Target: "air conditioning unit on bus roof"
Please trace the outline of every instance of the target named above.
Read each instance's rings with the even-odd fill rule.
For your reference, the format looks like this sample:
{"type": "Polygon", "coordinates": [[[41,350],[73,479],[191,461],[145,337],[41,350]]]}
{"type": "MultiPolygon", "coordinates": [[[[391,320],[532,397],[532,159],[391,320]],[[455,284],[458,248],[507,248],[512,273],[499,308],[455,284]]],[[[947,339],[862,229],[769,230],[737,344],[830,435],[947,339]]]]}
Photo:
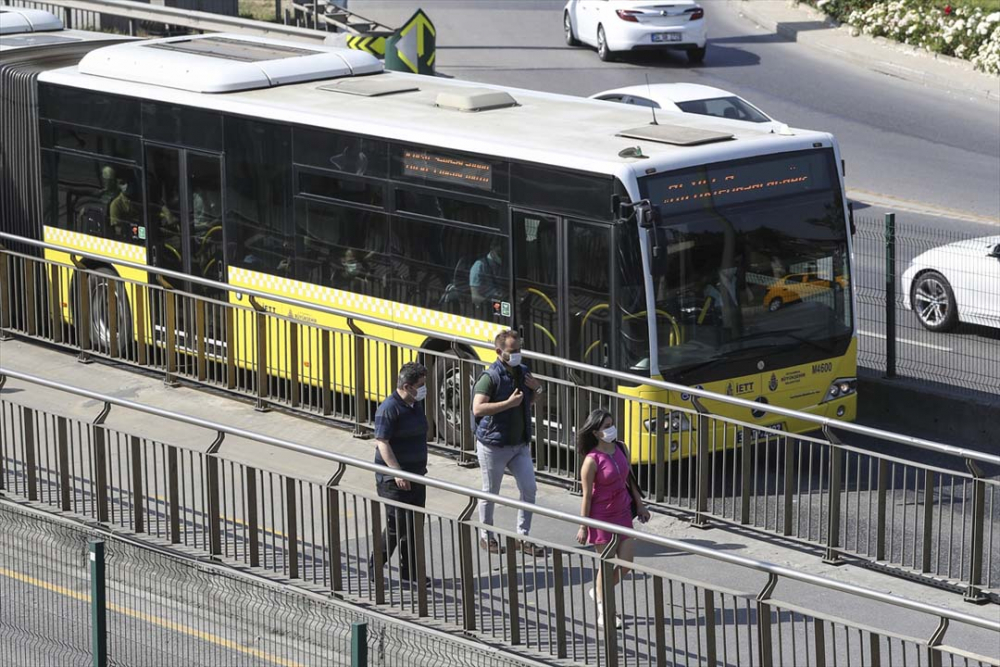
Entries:
{"type": "Polygon", "coordinates": [[[226,34],[211,34],[134,42],[105,47],[91,52],[80,61],[79,68],[81,73],[129,82],[148,84],[201,93],[228,93],[319,80],[382,73],[383,64],[372,55],[355,50],[302,44],[265,38],[226,34]]]}

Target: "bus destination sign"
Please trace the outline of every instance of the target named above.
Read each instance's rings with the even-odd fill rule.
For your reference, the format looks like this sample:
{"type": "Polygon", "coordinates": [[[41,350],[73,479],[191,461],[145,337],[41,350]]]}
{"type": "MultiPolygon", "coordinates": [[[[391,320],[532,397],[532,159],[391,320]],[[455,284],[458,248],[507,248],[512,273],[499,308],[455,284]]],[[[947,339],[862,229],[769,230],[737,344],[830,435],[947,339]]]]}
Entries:
{"type": "Polygon", "coordinates": [[[402,154],[403,175],[443,183],[469,186],[486,190],[492,190],[492,165],[488,163],[416,150],[405,149],[402,154]]]}

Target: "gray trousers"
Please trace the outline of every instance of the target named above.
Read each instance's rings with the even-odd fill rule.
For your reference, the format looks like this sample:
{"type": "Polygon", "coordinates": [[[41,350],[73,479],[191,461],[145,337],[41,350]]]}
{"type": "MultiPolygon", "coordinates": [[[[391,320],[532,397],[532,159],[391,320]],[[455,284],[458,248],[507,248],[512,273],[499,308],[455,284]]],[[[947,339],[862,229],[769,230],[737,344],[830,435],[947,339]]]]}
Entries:
{"type": "MultiPolygon", "coordinates": [[[[477,441],[477,454],[483,481],[482,490],[494,494],[499,493],[505,470],[510,470],[515,479],[520,495],[520,500],[529,503],[535,502],[537,488],[530,448],[528,444],[511,447],[499,447],[487,445],[477,441]]],[[[493,526],[494,514],[494,503],[481,500],[478,507],[480,522],[485,525],[493,526]]],[[[531,528],[532,512],[518,511],[517,531],[520,535],[527,536],[531,528]]],[[[481,536],[487,539],[491,537],[490,533],[484,529],[481,536]]]]}

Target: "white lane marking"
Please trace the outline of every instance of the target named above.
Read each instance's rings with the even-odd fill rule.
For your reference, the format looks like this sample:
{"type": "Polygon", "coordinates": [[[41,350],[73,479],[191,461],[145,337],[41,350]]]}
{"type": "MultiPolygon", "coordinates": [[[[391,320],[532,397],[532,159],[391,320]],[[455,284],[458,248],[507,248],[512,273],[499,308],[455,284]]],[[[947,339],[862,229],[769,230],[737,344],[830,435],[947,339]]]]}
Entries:
{"type": "MultiPolygon", "coordinates": [[[[897,342],[939,350],[951,352],[952,348],[900,338],[896,338],[897,342]]],[[[859,331],[859,335],[882,339],[886,339],[886,335],[871,332],[859,331]]]]}

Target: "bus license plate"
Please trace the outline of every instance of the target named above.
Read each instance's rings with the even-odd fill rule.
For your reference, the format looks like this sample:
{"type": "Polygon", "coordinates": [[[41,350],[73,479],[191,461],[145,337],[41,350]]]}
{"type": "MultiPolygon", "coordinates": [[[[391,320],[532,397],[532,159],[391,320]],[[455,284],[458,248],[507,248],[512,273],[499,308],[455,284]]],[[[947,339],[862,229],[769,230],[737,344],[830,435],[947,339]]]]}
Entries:
{"type": "Polygon", "coordinates": [[[675,32],[669,33],[654,33],[652,36],[652,42],[680,42],[682,37],[681,33],[675,32]]]}

